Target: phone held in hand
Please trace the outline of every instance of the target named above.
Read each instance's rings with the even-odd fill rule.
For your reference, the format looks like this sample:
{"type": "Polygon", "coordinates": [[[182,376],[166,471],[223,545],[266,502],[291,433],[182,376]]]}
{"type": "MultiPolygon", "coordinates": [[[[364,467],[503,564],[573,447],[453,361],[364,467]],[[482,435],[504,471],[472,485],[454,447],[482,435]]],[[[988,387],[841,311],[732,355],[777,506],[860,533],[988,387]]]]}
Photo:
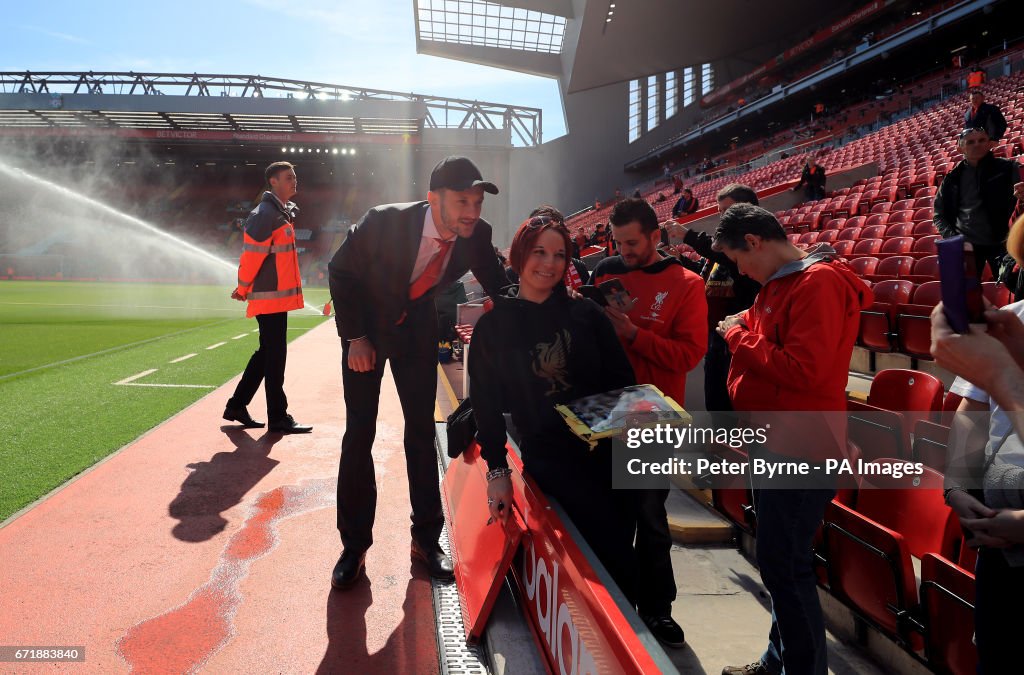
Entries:
{"type": "Polygon", "coordinates": [[[590,285],[583,285],[577,289],[580,294],[589,299],[595,302],[602,307],[608,306],[608,302],[603,293],[598,287],[590,285]]]}
{"type": "Polygon", "coordinates": [[[946,317],[952,329],[959,334],[968,333],[970,323],[983,323],[984,305],[982,290],[973,252],[961,234],[936,242],[939,259],[941,291],[942,300],[946,317]]]}

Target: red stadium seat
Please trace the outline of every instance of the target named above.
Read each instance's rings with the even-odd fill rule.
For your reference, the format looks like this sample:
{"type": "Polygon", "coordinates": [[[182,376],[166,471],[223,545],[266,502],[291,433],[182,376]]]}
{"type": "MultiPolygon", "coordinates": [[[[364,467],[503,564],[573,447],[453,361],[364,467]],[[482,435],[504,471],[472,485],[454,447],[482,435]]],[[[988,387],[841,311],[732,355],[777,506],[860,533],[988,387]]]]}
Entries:
{"type": "Polygon", "coordinates": [[[1013,294],[1008,288],[998,282],[986,282],[982,284],[982,290],[985,298],[994,306],[998,308],[1010,304],[1013,300],[1013,294]]]}
{"type": "Polygon", "coordinates": [[[887,369],[877,373],[872,381],[867,401],[869,405],[902,413],[910,429],[918,420],[937,421],[942,409],[944,389],[941,381],[929,374],[913,370],[895,369],[887,369]]]}
{"type": "Polygon", "coordinates": [[[846,240],[855,241],[859,239],[862,228],[858,227],[847,227],[839,232],[836,241],[842,241],[846,240]]]}
{"type": "Polygon", "coordinates": [[[829,588],[833,594],[886,633],[906,640],[915,651],[924,646],[916,627],[906,621],[918,604],[917,586],[910,554],[902,535],[863,516],[848,507],[833,500],[826,508],[823,532],[823,546],[828,563],[829,588]]]}
{"type": "Polygon", "coordinates": [[[933,307],[937,305],[941,299],[941,285],[939,281],[931,281],[917,286],[913,291],[911,301],[915,304],[933,307]]]}
{"type": "Polygon", "coordinates": [[[849,398],[847,402],[848,414],[848,435],[850,440],[862,449],[864,459],[870,461],[884,457],[909,457],[909,439],[906,424],[901,412],[884,409],[849,398]]]}
{"type": "MultiPolygon", "coordinates": [[[[934,197],[932,196],[925,195],[917,197],[913,200],[913,207],[916,211],[923,208],[932,209],[934,205],[934,197]]],[[[921,219],[930,219],[930,215],[929,217],[921,219]]]]}
{"type": "Polygon", "coordinates": [[[880,224],[876,225],[872,225],[862,228],[859,238],[862,239],[880,239],[884,237],[887,226],[880,224]]]}
{"type": "Polygon", "coordinates": [[[912,273],[919,276],[928,276],[937,279],[939,276],[938,255],[930,255],[916,260],[912,273]]]}
{"type": "Polygon", "coordinates": [[[850,268],[859,276],[870,275],[875,274],[875,270],[879,263],[879,258],[868,256],[863,256],[850,261],[850,268]]]}
{"type": "Polygon", "coordinates": [[[941,420],[942,425],[950,425],[959,405],[962,401],[963,397],[951,391],[946,394],[943,403],[943,410],[941,420]]]}
{"type": "Polygon", "coordinates": [[[846,256],[852,254],[855,246],[857,242],[846,240],[838,240],[833,245],[833,247],[840,256],[846,256]]]}
{"type": "Polygon", "coordinates": [[[918,461],[940,472],[945,472],[947,459],[947,447],[950,427],[920,419],[914,427],[912,454],[914,461],[918,461]]]}
{"type": "Polygon", "coordinates": [[[910,251],[917,253],[935,254],[937,251],[936,242],[942,237],[939,235],[927,235],[915,240],[910,251]]]}
{"type": "Polygon", "coordinates": [[[884,237],[886,238],[903,237],[909,237],[913,235],[914,224],[910,223],[904,223],[900,224],[890,225],[886,229],[884,237]]]}
{"type": "Polygon", "coordinates": [[[908,303],[913,286],[912,282],[903,280],[888,280],[876,283],[872,289],[876,298],[873,306],[867,310],[862,310],[859,337],[861,345],[873,351],[892,352],[895,323],[895,312],[898,305],[908,303]]]}
{"type": "Polygon", "coordinates": [[[935,227],[933,222],[916,222],[913,231],[913,236],[919,237],[938,234],[938,231],[935,227]]]}
{"type": "Polygon", "coordinates": [[[867,217],[861,215],[848,218],[845,224],[845,228],[850,228],[855,227],[859,228],[864,226],[867,219],[867,217]]]}
{"type": "Polygon", "coordinates": [[[911,209],[913,204],[913,199],[902,199],[892,204],[891,212],[896,212],[911,209]]]}
{"type": "Polygon", "coordinates": [[[807,246],[816,243],[818,234],[815,232],[809,232],[799,236],[797,244],[807,246]]]}
{"type": "Polygon", "coordinates": [[[921,559],[921,579],[920,598],[923,618],[927,629],[925,633],[925,655],[930,666],[937,672],[964,675],[977,673],[978,655],[974,642],[975,578],[973,573],[934,553],[925,553],[921,559]]]}
{"type": "Polygon", "coordinates": [[[884,212],[878,213],[874,212],[868,216],[864,226],[887,225],[889,220],[889,212],[884,212]]]}
{"type": "Polygon", "coordinates": [[[865,254],[872,255],[880,252],[883,246],[883,240],[872,238],[870,239],[862,239],[856,242],[852,252],[855,254],[865,254]]]}
{"type": "Polygon", "coordinates": [[[874,274],[896,277],[903,276],[910,274],[915,262],[915,258],[908,256],[893,256],[881,260],[874,274]]]}
{"type": "Polygon", "coordinates": [[[934,214],[933,208],[930,206],[922,207],[916,208],[913,212],[913,219],[915,222],[924,221],[932,221],[934,214]]]}
{"type": "Polygon", "coordinates": [[[818,232],[817,243],[827,243],[831,244],[837,240],[840,231],[833,229],[826,229],[818,232]]]}
{"type": "Polygon", "coordinates": [[[914,212],[910,210],[895,210],[895,209],[889,213],[887,224],[892,224],[913,222],[913,216],[914,212]]]}
{"type": "Polygon", "coordinates": [[[872,252],[885,253],[891,253],[902,254],[910,252],[914,244],[914,239],[911,237],[895,237],[897,238],[887,239],[882,243],[880,250],[872,252]]]}
{"type": "Polygon", "coordinates": [[[928,187],[922,187],[917,189],[914,194],[915,199],[926,198],[931,198],[934,202],[934,197],[937,191],[937,187],[930,186],[928,187]]]}
{"type": "Polygon", "coordinates": [[[847,219],[844,217],[839,217],[837,218],[833,218],[827,221],[823,228],[824,229],[833,229],[840,230],[844,228],[847,219]]]}

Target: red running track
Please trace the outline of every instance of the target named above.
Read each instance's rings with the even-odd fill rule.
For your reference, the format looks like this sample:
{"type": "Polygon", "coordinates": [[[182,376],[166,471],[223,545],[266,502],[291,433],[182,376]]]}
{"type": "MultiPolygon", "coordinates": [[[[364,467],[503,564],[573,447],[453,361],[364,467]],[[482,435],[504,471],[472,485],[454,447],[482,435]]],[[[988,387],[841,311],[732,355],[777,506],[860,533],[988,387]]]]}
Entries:
{"type": "MultiPolygon", "coordinates": [[[[291,343],[286,381],[290,409],[299,421],[316,425],[312,435],[284,436],[222,426],[221,414],[237,380],[228,383],[65,486],[0,529],[0,644],[9,645],[85,646],[85,663],[63,664],[61,670],[96,673],[269,672],[438,673],[438,658],[430,579],[409,559],[409,510],[400,407],[390,374],[385,374],[374,457],[379,492],[374,544],[367,556],[368,580],[345,594],[330,590],[329,577],[341,549],[335,523],[335,488],[344,414],[339,365],[341,349],[331,321],[291,343]]],[[[52,671],[56,664],[18,664],[17,672],[52,671]]],[[[266,419],[262,389],[250,409],[256,419],[266,419]]],[[[14,664],[0,664],[1,673],[14,664]]]]}

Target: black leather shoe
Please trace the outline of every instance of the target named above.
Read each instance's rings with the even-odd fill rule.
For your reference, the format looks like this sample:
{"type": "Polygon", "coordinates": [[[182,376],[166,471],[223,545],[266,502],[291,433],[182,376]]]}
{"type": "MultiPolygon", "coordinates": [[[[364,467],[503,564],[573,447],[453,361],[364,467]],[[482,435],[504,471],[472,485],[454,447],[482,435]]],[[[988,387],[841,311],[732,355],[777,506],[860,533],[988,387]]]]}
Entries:
{"type": "Polygon", "coordinates": [[[428,571],[429,575],[433,578],[445,581],[450,581],[454,580],[454,569],[452,561],[448,556],[444,554],[440,546],[436,544],[426,550],[414,542],[411,549],[411,556],[412,560],[421,562],[425,565],[428,571]]]}
{"type": "Polygon", "coordinates": [[[335,589],[342,590],[346,590],[352,587],[365,572],[365,552],[357,553],[351,553],[346,550],[341,555],[333,570],[331,580],[331,584],[335,589]]]}
{"type": "Polygon", "coordinates": [[[670,615],[659,615],[661,616],[648,615],[641,613],[640,616],[651,632],[663,645],[678,649],[686,646],[684,631],[670,615]]]}
{"type": "Polygon", "coordinates": [[[283,419],[270,422],[269,431],[271,432],[288,434],[297,433],[310,433],[313,428],[311,425],[304,425],[297,423],[291,415],[286,415],[283,419]]]}
{"type": "Polygon", "coordinates": [[[244,406],[236,408],[226,407],[223,415],[223,419],[241,423],[244,428],[263,428],[265,423],[254,420],[249,414],[244,406]]]}

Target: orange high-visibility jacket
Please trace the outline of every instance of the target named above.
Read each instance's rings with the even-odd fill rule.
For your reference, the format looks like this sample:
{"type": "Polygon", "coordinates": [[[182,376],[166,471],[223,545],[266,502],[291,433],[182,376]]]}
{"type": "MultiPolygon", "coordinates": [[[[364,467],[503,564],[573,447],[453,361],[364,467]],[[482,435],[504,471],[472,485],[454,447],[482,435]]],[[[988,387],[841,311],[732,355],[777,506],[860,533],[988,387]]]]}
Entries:
{"type": "Polygon", "coordinates": [[[262,200],[247,218],[244,230],[243,247],[239,265],[237,293],[248,300],[247,317],[299,309],[304,306],[296,244],[294,221],[299,208],[292,202],[282,205],[270,191],[264,193],[262,200]]]}

